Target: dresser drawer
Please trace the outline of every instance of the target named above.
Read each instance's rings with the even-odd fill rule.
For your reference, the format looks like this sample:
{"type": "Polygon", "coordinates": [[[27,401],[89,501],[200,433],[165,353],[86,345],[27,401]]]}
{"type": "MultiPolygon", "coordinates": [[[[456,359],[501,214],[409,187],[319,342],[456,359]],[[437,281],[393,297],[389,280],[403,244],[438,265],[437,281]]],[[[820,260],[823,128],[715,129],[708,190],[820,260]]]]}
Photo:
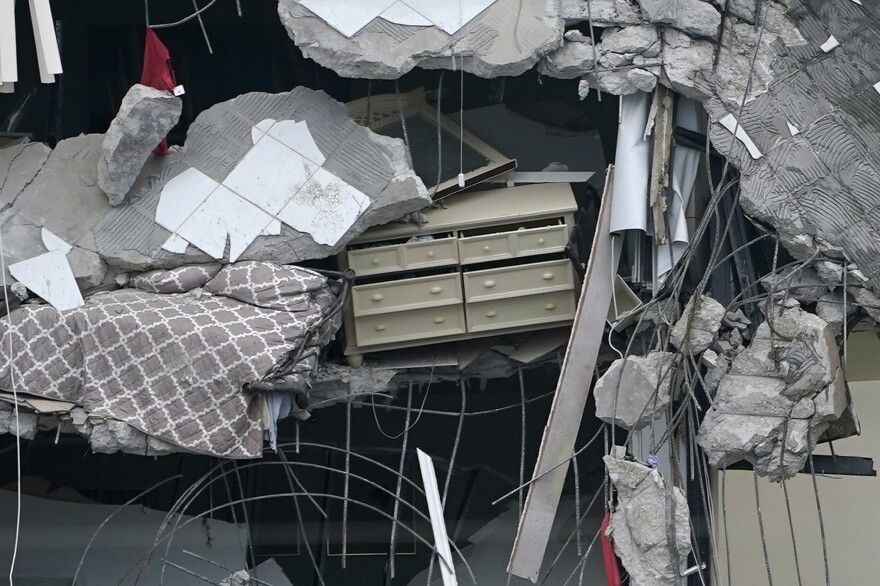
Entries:
{"type": "Polygon", "coordinates": [[[354,319],[358,347],[365,347],[379,344],[408,341],[419,341],[439,337],[461,334],[466,332],[463,305],[457,304],[408,311],[362,316],[354,319]]]}
{"type": "Polygon", "coordinates": [[[423,241],[351,250],[347,252],[349,268],[353,269],[359,277],[407,270],[457,265],[459,258],[455,237],[446,237],[428,241],[423,241]]]}
{"type": "Polygon", "coordinates": [[[466,302],[482,301],[520,295],[530,295],[545,292],[574,289],[573,271],[569,260],[563,259],[524,265],[468,272],[464,274],[464,284],[465,298],[466,302]]]}
{"type": "Polygon", "coordinates": [[[360,285],[352,287],[352,305],[354,317],[407,310],[412,310],[461,303],[462,299],[461,278],[459,273],[446,274],[365,285],[360,285]]]}
{"type": "Polygon", "coordinates": [[[564,224],[550,226],[514,230],[482,235],[460,237],[458,241],[459,255],[462,264],[469,264],[563,251],[568,241],[568,226],[564,224]]]}
{"type": "Polygon", "coordinates": [[[529,296],[470,303],[466,305],[468,332],[477,332],[572,320],[575,313],[575,299],[574,290],[568,290],[529,296]]]}

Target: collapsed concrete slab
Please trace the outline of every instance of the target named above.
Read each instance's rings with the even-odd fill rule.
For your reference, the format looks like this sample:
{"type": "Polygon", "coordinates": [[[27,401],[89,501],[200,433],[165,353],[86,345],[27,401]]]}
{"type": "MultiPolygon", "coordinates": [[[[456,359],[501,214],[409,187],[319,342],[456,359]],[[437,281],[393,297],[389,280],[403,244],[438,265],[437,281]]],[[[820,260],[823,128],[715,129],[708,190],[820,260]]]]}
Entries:
{"type": "Polygon", "coordinates": [[[16,197],[12,209],[31,219],[37,226],[44,227],[68,243],[96,253],[92,230],[95,225],[111,207],[104,193],[97,184],[97,170],[103,138],[99,133],[79,136],[60,141],[32,181],[26,185],[16,197]]]}
{"type": "Polygon", "coordinates": [[[332,0],[280,0],[278,9],[282,23],[293,40],[306,56],[346,77],[381,79],[395,79],[417,66],[428,68],[460,69],[484,77],[520,75],[536,64],[540,58],[561,45],[564,24],[558,12],[558,3],[553,0],[479,0],[464,5],[430,0],[400,0],[396,2],[365,2],[357,9],[339,10],[332,0]]]}
{"type": "Polygon", "coordinates": [[[668,405],[671,399],[671,383],[675,369],[675,354],[668,352],[651,352],[646,357],[632,356],[615,360],[605,373],[596,383],[594,390],[596,405],[596,416],[602,420],[630,430],[640,429],[651,423],[668,405]]]}
{"type": "Polygon", "coordinates": [[[107,195],[111,205],[119,205],[135,181],[141,169],[153,150],[179,120],[182,109],[182,99],[167,92],[135,83],[128,91],[122,101],[118,113],[111,123],[103,139],[101,156],[98,163],[98,185],[107,195]]]}
{"type": "Polygon", "coordinates": [[[701,425],[697,440],[706,452],[711,466],[722,468],[743,459],[752,463],[758,474],[776,481],[791,477],[802,469],[810,452],[831,423],[839,419],[847,409],[848,401],[833,328],[820,318],[795,306],[787,307],[770,303],[767,308],[768,320],[759,326],[749,346],[734,359],[729,374],[722,377],[712,404],[701,425]]]}
{"type": "Polygon", "coordinates": [[[202,113],[191,126],[184,149],[162,164],[156,177],[139,179],[126,203],[112,210],[95,228],[97,250],[111,265],[130,270],[144,270],[229,259],[255,259],[286,263],[331,256],[367,227],[396,220],[431,203],[426,188],[409,166],[403,141],[374,134],[348,118],[344,107],[325,94],[301,87],[282,94],[250,93],[215,106],[202,113]]]}
{"type": "Polygon", "coordinates": [[[684,352],[695,355],[704,351],[711,345],[721,326],[721,322],[725,315],[725,310],[723,306],[711,297],[703,296],[698,298],[694,296],[688,302],[680,319],[676,322],[671,331],[670,340],[674,346],[684,352]]]}
{"type": "Polygon", "coordinates": [[[688,556],[691,550],[689,509],[685,495],[678,487],[668,487],[658,471],[638,463],[606,455],[603,459],[612,482],[617,492],[618,502],[611,515],[610,534],[615,552],[629,573],[630,583],[636,586],[676,586],[681,583],[681,573],[687,568],[688,556]]]}
{"type": "Polygon", "coordinates": [[[0,207],[5,207],[14,203],[18,195],[32,182],[48,159],[52,150],[49,147],[41,143],[22,142],[0,148],[0,177],[4,177],[0,184],[0,207]]]}

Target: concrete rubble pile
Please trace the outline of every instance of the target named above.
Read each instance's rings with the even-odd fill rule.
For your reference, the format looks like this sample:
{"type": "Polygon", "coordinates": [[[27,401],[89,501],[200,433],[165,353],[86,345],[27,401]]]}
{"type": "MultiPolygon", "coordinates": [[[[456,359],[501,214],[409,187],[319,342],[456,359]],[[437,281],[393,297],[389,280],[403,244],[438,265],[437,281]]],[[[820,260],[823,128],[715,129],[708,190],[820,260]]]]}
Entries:
{"type": "Polygon", "coordinates": [[[676,586],[681,583],[681,572],[687,569],[688,556],[691,550],[689,509],[685,495],[677,486],[669,488],[658,470],[607,454],[603,459],[611,481],[617,493],[617,503],[612,512],[608,533],[613,543],[614,550],[629,574],[630,583],[636,586],[676,586]]]}
{"type": "Polygon", "coordinates": [[[722,365],[731,358],[729,371],[720,377],[711,407],[704,418],[697,439],[713,467],[723,468],[743,459],[752,463],[758,474],[776,481],[791,477],[803,468],[816,443],[832,423],[841,418],[847,408],[847,393],[832,326],[817,316],[803,310],[795,299],[769,301],[766,307],[767,319],[759,325],[748,346],[730,349],[727,354],[715,353],[716,360],[725,355],[722,365]]]}

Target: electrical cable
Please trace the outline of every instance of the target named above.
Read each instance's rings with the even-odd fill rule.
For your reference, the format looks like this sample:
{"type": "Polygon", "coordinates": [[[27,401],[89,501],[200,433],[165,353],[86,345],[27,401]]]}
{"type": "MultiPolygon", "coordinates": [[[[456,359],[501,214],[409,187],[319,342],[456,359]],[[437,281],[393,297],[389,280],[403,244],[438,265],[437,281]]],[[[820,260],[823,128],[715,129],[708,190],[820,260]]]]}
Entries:
{"type": "Polygon", "coordinates": [[[8,361],[11,391],[13,395],[15,430],[16,474],[16,515],[14,541],[8,578],[10,586],[13,586],[13,578],[20,541],[22,498],[21,479],[22,475],[21,458],[21,443],[19,435],[21,431],[19,413],[18,391],[16,382],[15,369],[13,362],[14,351],[12,321],[13,316],[11,312],[8,297],[10,293],[6,276],[5,247],[1,229],[0,231],[0,273],[2,273],[2,281],[7,324],[5,334],[8,339],[8,361]]]}

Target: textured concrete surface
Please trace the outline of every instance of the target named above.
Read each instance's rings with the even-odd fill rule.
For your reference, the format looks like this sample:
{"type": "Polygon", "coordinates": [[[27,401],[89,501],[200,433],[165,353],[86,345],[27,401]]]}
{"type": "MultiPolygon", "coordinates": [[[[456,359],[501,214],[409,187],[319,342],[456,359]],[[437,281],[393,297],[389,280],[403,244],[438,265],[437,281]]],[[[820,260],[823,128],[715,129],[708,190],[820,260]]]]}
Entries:
{"type": "Polygon", "coordinates": [[[182,109],[182,100],[168,92],[136,84],[128,90],[121,103],[118,113],[109,126],[102,143],[102,155],[98,162],[98,184],[107,195],[111,205],[119,205],[135,181],[141,169],[153,150],[179,120],[182,109]]]}
{"type": "Polygon", "coordinates": [[[178,254],[161,248],[171,233],[154,222],[162,191],[168,183],[189,169],[194,169],[214,182],[222,183],[253,146],[252,133],[254,127],[264,119],[306,121],[325,160],[322,168],[370,198],[370,204],[334,246],[318,243],[308,234],[283,225],[279,234],[259,236],[240,256],[239,260],[266,260],[284,264],[330,256],[343,248],[346,242],[370,226],[396,220],[431,203],[425,187],[408,165],[403,140],[380,136],[358,125],[348,117],[344,106],[323,93],[300,87],[282,94],[249,93],[217,105],[201,113],[191,126],[183,149],[152,168],[145,168],[123,205],[113,208],[95,228],[95,241],[99,252],[110,265],[123,269],[144,270],[213,261],[212,257],[190,245],[178,254]]]}

